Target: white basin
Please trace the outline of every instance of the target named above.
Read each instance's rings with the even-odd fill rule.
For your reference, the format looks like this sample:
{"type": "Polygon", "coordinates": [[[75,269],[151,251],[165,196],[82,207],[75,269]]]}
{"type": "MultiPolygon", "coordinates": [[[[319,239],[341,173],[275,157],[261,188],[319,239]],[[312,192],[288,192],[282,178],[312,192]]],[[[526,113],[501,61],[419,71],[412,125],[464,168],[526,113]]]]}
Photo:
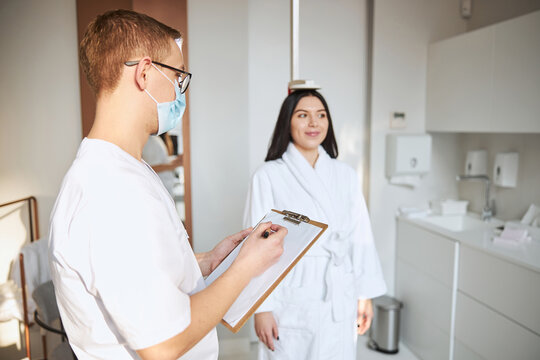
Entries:
{"type": "Polygon", "coordinates": [[[487,222],[469,215],[446,215],[444,216],[438,215],[418,219],[424,222],[443,228],[450,231],[457,232],[467,231],[476,229],[489,228],[493,228],[503,224],[500,220],[492,219],[487,222]]]}

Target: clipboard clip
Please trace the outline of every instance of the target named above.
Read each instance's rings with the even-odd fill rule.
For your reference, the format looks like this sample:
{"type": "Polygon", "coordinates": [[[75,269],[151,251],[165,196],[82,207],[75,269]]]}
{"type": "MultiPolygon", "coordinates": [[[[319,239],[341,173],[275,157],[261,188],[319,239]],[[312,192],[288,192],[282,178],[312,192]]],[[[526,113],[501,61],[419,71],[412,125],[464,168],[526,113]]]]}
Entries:
{"type": "Polygon", "coordinates": [[[309,223],[310,221],[309,217],[306,216],[301,214],[296,213],[291,211],[283,210],[282,212],[285,216],[283,219],[290,222],[294,223],[294,224],[298,225],[302,222],[309,223]]]}

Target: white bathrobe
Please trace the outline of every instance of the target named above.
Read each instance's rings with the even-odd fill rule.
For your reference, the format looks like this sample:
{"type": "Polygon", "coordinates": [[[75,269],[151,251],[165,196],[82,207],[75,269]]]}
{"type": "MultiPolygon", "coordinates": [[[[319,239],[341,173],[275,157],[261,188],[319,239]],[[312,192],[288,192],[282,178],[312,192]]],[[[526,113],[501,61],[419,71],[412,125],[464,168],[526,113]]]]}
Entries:
{"type": "Polygon", "coordinates": [[[248,195],[244,219],[245,226],[253,226],[272,208],[297,212],[329,225],[328,229],[256,312],[272,311],[277,321],[280,341],[275,341],[275,352],[270,351],[263,345],[259,347],[259,359],[292,359],[296,360],[333,359],[356,359],[357,302],[359,298],[371,298],[385,294],[386,288],[373,239],[368,212],[360,189],[358,176],[351,167],[330,157],[320,145],[319,156],[314,169],[291,142],[282,158],[264,163],[253,176],[248,195]]]}

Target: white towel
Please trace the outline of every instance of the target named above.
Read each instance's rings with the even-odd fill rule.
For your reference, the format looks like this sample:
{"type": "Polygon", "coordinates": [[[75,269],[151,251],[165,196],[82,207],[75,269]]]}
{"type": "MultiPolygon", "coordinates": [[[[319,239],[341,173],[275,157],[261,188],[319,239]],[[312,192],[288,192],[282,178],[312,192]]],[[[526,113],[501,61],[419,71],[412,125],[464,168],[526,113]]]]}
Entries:
{"type": "Polygon", "coordinates": [[[528,230],[524,228],[518,228],[507,226],[506,225],[501,234],[493,239],[494,244],[517,245],[530,242],[531,238],[528,233],[528,230]]]}
{"type": "Polygon", "coordinates": [[[0,285],[0,322],[8,321],[12,319],[16,319],[23,320],[23,312],[21,291],[18,287],[12,280],[8,280],[7,282],[0,285]]]}
{"type": "Polygon", "coordinates": [[[540,217],[540,206],[539,206],[535,204],[531,204],[528,209],[526,213],[524,215],[521,220],[521,223],[525,225],[532,225],[532,224],[536,219],[540,217]]]}
{"type": "MultiPolygon", "coordinates": [[[[32,298],[32,293],[35,288],[41,284],[51,280],[50,272],[48,262],[48,242],[46,238],[41,240],[37,240],[24,246],[23,247],[20,252],[24,257],[24,262],[27,296],[27,302],[29,314],[29,321],[33,318],[32,314],[36,308],[35,304],[32,298]]],[[[21,287],[21,281],[19,261],[19,256],[17,255],[13,262],[11,269],[10,278],[12,280],[16,283],[19,288],[21,287]]]]}
{"type": "Polygon", "coordinates": [[[431,210],[428,203],[423,203],[416,205],[403,205],[398,207],[396,214],[398,216],[403,216],[409,218],[416,218],[425,217],[431,214],[431,210]]]}

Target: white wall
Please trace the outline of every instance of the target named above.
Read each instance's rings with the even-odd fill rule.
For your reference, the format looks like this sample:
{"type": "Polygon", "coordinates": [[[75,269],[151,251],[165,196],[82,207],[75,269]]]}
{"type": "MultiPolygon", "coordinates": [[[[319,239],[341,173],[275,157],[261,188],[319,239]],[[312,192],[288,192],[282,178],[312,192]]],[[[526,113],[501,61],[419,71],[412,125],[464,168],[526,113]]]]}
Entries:
{"type": "Polygon", "coordinates": [[[364,164],[365,150],[369,135],[366,131],[366,92],[367,30],[367,7],[365,0],[343,0],[337,1],[309,0],[300,2],[300,78],[315,79],[322,87],[321,92],[325,97],[329,105],[339,149],[339,159],[346,162],[357,170],[360,180],[363,180],[364,164]]]}
{"type": "Polygon", "coordinates": [[[393,293],[395,277],[395,212],[400,204],[414,204],[442,197],[457,196],[457,185],[454,179],[459,167],[458,142],[456,135],[435,135],[433,139],[432,169],[418,188],[412,190],[388,184],[385,174],[385,135],[390,132],[389,125],[390,113],[396,111],[405,112],[408,125],[402,132],[425,132],[425,113],[427,46],[431,42],[465,32],[466,25],[459,15],[458,1],[450,0],[429,1],[425,0],[387,0],[375,2],[374,24],[371,135],[370,162],[370,208],[374,233],[385,276],[391,293],[393,293]]]}
{"type": "Polygon", "coordinates": [[[190,86],[190,101],[191,133],[193,212],[193,234],[195,251],[207,251],[226,235],[240,230],[242,222],[241,217],[249,175],[248,164],[248,61],[247,27],[248,5],[247,0],[224,2],[215,0],[209,1],[189,1],[188,11],[190,42],[190,69],[193,74],[193,80],[190,86]]]}
{"type": "Polygon", "coordinates": [[[247,103],[249,110],[248,118],[249,138],[249,172],[250,176],[263,163],[277,118],[281,104],[287,95],[287,86],[290,79],[289,63],[290,47],[289,0],[274,1],[252,0],[249,3],[249,73],[248,82],[250,91],[247,103]]]}
{"type": "Polygon", "coordinates": [[[5,0],[0,3],[0,47],[3,55],[0,59],[0,76],[2,83],[0,90],[0,182],[0,201],[4,202],[31,195],[38,197],[41,235],[46,235],[49,215],[62,179],[73,159],[80,140],[81,128],[78,65],[78,47],[76,27],[76,9],[74,0],[33,1],[29,0],[5,0]]]}
{"type": "MultiPolygon", "coordinates": [[[[211,0],[188,1],[189,61],[193,79],[190,89],[190,101],[189,105],[191,130],[193,242],[195,252],[210,250],[217,242],[227,235],[237,232],[242,228],[242,216],[249,178],[248,93],[248,0],[227,1],[211,0]]],[[[222,327],[218,327],[219,338],[229,338],[233,336],[222,327]]],[[[247,329],[240,335],[248,337],[247,329]]]]}
{"type": "MultiPolygon", "coordinates": [[[[32,195],[37,196],[41,237],[47,236],[49,216],[63,177],[74,157],[81,136],[76,9],[74,0],[50,0],[46,1],[18,0],[1,0],[0,5],[0,46],[2,53],[0,60],[0,173],[0,204],[32,195]]],[[[25,228],[21,223],[21,217],[27,215],[18,211],[6,217],[0,216],[1,235],[11,234],[10,238],[0,237],[1,256],[15,255],[27,236],[25,228]]],[[[12,350],[21,345],[18,334],[5,327],[11,323],[1,323],[0,348],[14,344],[12,350]]],[[[0,357],[11,356],[2,350],[0,357]]]]}
{"type": "Polygon", "coordinates": [[[0,60],[0,76],[2,83],[0,90],[0,180],[0,203],[32,195],[37,196],[41,236],[47,236],[49,216],[63,177],[74,158],[81,134],[78,63],[78,46],[76,28],[76,9],[74,0],[51,0],[46,2],[26,0],[10,0],[0,2],[0,47],[3,55],[0,60]]]}

